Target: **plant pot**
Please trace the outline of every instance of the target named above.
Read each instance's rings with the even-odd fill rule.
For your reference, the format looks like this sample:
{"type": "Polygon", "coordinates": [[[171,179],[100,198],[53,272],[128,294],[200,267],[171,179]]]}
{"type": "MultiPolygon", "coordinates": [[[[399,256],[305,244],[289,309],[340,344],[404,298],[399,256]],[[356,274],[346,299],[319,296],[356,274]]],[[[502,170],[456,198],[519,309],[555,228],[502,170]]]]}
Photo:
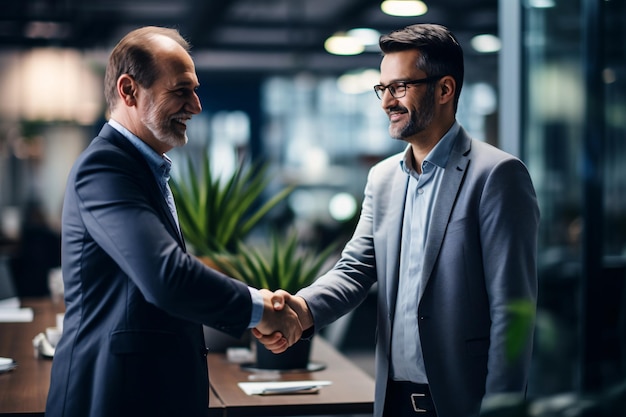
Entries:
{"type": "Polygon", "coordinates": [[[255,339],[256,343],[256,363],[255,368],[263,369],[282,370],[307,369],[309,362],[311,347],[311,340],[307,340],[301,339],[283,353],[275,354],[268,350],[259,341],[255,339]]]}

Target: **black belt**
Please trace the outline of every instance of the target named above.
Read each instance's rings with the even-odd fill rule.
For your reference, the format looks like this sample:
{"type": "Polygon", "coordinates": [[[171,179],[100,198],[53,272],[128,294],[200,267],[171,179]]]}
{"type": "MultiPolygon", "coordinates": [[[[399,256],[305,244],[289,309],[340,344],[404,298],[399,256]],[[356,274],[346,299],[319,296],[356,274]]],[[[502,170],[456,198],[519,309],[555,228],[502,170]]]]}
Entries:
{"type": "Polygon", "coordinates": [[[418,384],[410,382],[388,380],[387,387],[384,414],[385,417],[401,417],[408,416],[431,417],[436,417],[436,413],[428,385],[424,384],[418,384]]]}

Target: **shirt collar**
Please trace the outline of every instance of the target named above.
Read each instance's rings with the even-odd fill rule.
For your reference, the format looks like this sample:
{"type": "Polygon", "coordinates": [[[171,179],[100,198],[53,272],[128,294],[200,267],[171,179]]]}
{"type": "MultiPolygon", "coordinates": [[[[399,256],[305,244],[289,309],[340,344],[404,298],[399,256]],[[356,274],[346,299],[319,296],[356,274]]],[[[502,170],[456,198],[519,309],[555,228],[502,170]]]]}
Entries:
{"type": "MultiPolygon", "coordinates": [[[[435,165],[441,168],[445,168],[454,143],[454,139],[457,135],[460,129],[459,123],[456,120],[452,126],[429,153],[424,160],[423,164],[427,162],[435,165]]],[[[409,145],[406,149],[400,164],[401,170],[409,175],[412,171],[416,171],[412,155],[411,146],[409,145]]]]}
{"type": "Polygon", "coordinates": [[[127,129],[118,122],[113,119],[111,119],[107,122],[134,145],[146,160],[157,180],[166,182],[169,180],[172,163],[171,159],[165,154],[160,155],[142,140],[127,129]]]}

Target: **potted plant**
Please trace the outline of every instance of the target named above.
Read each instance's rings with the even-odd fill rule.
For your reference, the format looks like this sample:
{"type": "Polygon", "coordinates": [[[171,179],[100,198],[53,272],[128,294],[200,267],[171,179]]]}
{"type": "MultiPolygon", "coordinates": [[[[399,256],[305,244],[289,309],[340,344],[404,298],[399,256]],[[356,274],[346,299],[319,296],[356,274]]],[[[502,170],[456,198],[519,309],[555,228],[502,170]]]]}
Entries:
{"type": "MultiPolygon", "coordinates": [[[[300,247],[298,235],[293,231],[284,237],[274,232],[270,239],[270,245],[254,247],[241,242],[236,254],[223,257],[217,257],[213,260],[225,273],[244,282],[253,287],[267,289],[273,291],[281,289],[293,294],[303,287],[312,283],[317,277],[329,258],[334,252],[336,245],[331,245],[319,252],[313,250],[300,247]]],[[[309,364],[311,340],[301,340],[281,354],[273,354],[257,342],[256,347],[256,361],[255,368],[284,370],[293,369],[307,369],[309,364]]]]}
{"type": "Polygon", "coordinates": [[[180,224],[186,242],[191,246],[190,250],[198,257],[214,256],[221,253],[232,253],[240,242],[242,242],[267,214],[293,191],[293,187],[285,187],[266,201],[262,200],[271,181],[267,174],[268,165],[249,163],[242,159],[233,173],[228,176],[215,175],[211,168],[208,152],[204,152],[199,167],[193,163],[192,157],[188,155],[186,168],[179,177],[172,176],[170,184],[176,204],[180,224]]]}
{"type": "MultiPolygon", "coordinates": [[[[231,175],[216,175],[212,170],[208,152],[204,151],[199,163],[194,164],[192,156],[188,155],[185,169],[177,176],[171,176],[170,185],[176,203],[180,226],[191,252],[209,266],[218,269],[212,259],[232,254],[264,217],[291,193],[294,187],[285,187],[264,201],[265,193],[270,183],[270,179],[267,174],[268,166],[250,163],[243,159],[231,175]]],[[[231,346],[249,346],[250,334],[238,339],[217,330],[204,326],[205,341],[207,348],[213,351],[224,351],[231,346]]]]}

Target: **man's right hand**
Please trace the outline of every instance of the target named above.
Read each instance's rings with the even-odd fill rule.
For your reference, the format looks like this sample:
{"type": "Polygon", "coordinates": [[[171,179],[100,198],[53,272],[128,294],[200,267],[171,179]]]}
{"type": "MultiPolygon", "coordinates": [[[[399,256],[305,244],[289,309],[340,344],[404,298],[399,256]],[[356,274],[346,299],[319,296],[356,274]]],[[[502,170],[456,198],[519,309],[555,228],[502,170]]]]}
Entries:
{"type": "Polygon", "coordinates": [[[303,331],[298,315],[289,305],[286,305],[282,297],[278,297],[269,290],[263,289],[260,291],[264,300],[264,309],[261,321],[253,330],[253,334],[263,336],[275,335],[272,338],[272,345],[277,351],[273,353],[279,353],[295,343],[300,339],[303,331]]]}
{"type": "MultiPolygon", "coordinates": [[[[271,298],[274,310],[278,312],[285,309],[291,310],[297,314],[301,326],[298,340],[301,336],[302,331],[314,326],[313,319],[305,300],[301,297],[294,296],[283,290],[276,290],[271,298]]],[[[294,343],[287,342],[282,333],[278,331],[270,333],[265,333],[258,327],[252,330],[253,335],[269,350],[275,353],[281,353],[294,343]]]]}

